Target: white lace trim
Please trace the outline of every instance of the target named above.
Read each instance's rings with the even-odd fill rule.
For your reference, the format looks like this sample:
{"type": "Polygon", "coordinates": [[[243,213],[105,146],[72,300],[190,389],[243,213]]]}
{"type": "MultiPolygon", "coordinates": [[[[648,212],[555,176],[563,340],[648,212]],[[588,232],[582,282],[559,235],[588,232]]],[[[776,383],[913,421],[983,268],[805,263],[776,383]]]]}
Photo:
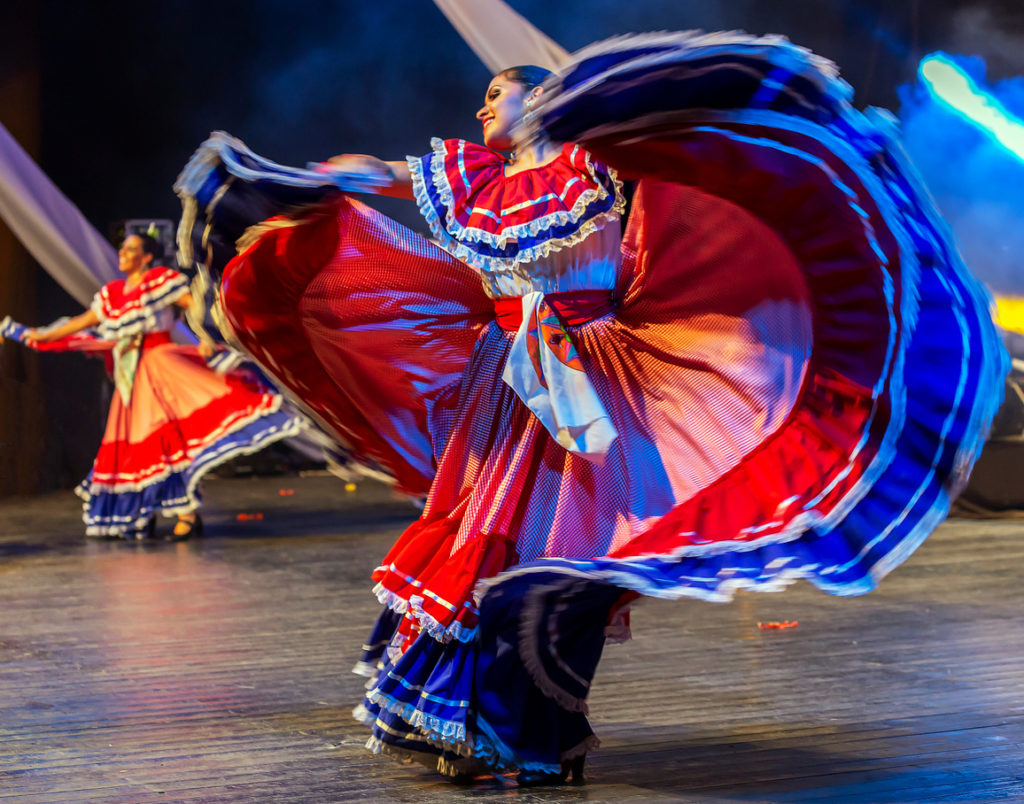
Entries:
{"type": "Polygon", "coordinates": [[[853,96],[853,90],[839,75],[838,68],[832,61],[793,43],[781,35],[753,36],[740,31],[723,31],[706,33],[699,30],[681,32],[660,32],[620,35],[590,45],[573,54],[572,64],[562,69],[567,72],[584,61],[618,50],[625,44],[635,47],[658,47],[664,49],[656,53],[645,53],[601,71],[566,91],[544,93],[534,108],[534,114],[524,127],[525,140],[530,143],[545,133],[542,121],[558,114],[559,107],[590,91],[596,86],[621,73],[628,73],[640,66],[648,69],[671,64],[680,60],[691,61],[702,55],[711,55],[720,50],[736,53],[742,51],[763,57],[769,52],[786,56],[792,63],[793,71],[812,83],[824,94],[841,103],[849,103],[853,96]]]}
{"type": "Polygon", "coordinates": [[[377,755],[385,755],[407,764],[417,764],[436,771],[444,776],[454,776],[466,771],[473,772],[477,770],[473,765],[476,761],[467,746],[457,748],[447,745],[436,745],[434,741],[420,734],[413,733],[401,739],[421,743],[457,754],[458,758],[453,761],[444,756],[428,751],[419,751],[409,748],[400,748],[385,742],[374,736],[370,737],[365,745],[366,749],[377,755]],[[464,763],[469,763],[469,767],[464,767],[464,763]]]}
{"type": "MultiPolygon", "coordinates": [[[[409,741],[421,742],[441,750],[453,753],[462,758],[475,758],[494,771],[525,770],[559,771],[559,766],[544,763],[525,761],[506,746],[496,745],[492,736],[485,734],[469,734],[462,724],[427,715],[411,705],[398,702],[379,692],[366,699],[398,717],[418,731],[402,738],[409,741]]],[[[365,746],[373,752],[396,755],[404,759],[424,762],[428,754],[392,746],[376,737],[371,737],[365,746]]],[[[560,762],[567,762],[599,747],[601,741],[592,733],[579,743],[560,754],[560,762]]],[[[353,710],[353,717],[363,725],[372,726],[377,719],[369,709],[361,704],[353,710]]],[[[442,762],[451,762],[438,757],[438,769],[442,762]]]]}
{"type": "Polygon", "coordinates": [[[585,755],[589,750],[600,748],[600,740],[596,735],[592,734],[586,738],[577,745],[569,749],[561,754],[561,760],[564,762],[574,759],[579,756],[585,755]]]}
{"type": "MultiPolygon", "coordinates": [[[[377,737],[371,736],[365,745],[366,749],[377,755],[385,755],[410,764],[414,763],[425,766],[433,770],[437,769],[438,760],[442,759],[432,752],[420,752],[405,748],[399,748],[384,742],[377,737]]],[[[416,740],[418,735],[410,735],[407,739],[416,740]]],[[[421,739],[422,742],[428,742],[421,739]]]]}
{"type": "Polygon", "coordinates": [[[428,634],[437,641],[446,643],[455,640],[463,642],[469,642],[477,635],[478,627],[469,628],[456,621],[446,626],[426,612],[419,603],[423,598],[419,596],[414,596],[408,600],[394,593],[379,583],[374,586],[372,591],[380,603],[393,611],[410,617],[416,621],[420,631],[428,634]]]}
{"type": "MultiPolygon", "coordinates": [[[[538,642],[535,637],[535,631],[545,613],[545,598],[548,592],[561,590],[564,585],[557,583],[531,588],[528,593],[528,597],[523,606],[518,629],[520,658],[538,689],[546,696],[552,699],[563,709],[587,715],[589,710],[585,698],[575,696],[554,682],[545,671],[540,655],[538,642]]],[[[549,623],[548,628],[550,638],[549,649],[556,661],[561,661],[554,652],[556,634],[551,633],[552,627],[549,623]]],[[[582,684],[589,685],[585,680],[581,679],[582,684]]],[[[566,668],[568,672],[572,672],[570,668],[566,668]]]]}
{"type": "Polygon", "coordinates": [[[364,704],[361,703],[354,707],[351,714],[354,720],[365,726],[371,727],[375,720],[375,715],[366,708],[364,704]]]}
{"type": "MultiPolygon", "coordinates": [[[[535,236],[546,228],[577,222],[590,204],[597,200],[607,198],[609,194],[584,150],[584,159],[590,178],[596,186],[585,190],[574,203],[571,209],[559,210],[526,223],[503,228],[499,234],[475,227],[462,226],[455,217],[454,193],[449,182],[446,167],[447,151],[445,141],[434,137],[431,141],[433,153],[430,163],[432,184],[439,194],[446,209],[445,220],[446,230],[461,241],[480,242],[503,248],[509,239],[518,239],[524,236],[535,236]]],[[[615,182],[616,202],[625,201],[621,197],[621,184],[611,169],[608,176],[615,182]]]]}
{"type": "Polygon", "coordinates": [[[519,770],[557,773],[561,771],[561,764],[586,754],[590,750],[600,748],[600,741],[595,734],[591,734],[579,743],[560,754],[558,763],[549,763],[525,760],[510,747],[502,742],[491,726],[478,720],[479,731],[474,735],[473,746],[473,755],[498,772],[503,772],[519,770]]]}
{"type": "MultiPolygon", "coordinates": [[[[640,34],[624,34],[611,37],[588,45],[573,54],[573,65],[608,52],[617,50],[625,43],[638,46],[673,47],[677,53],[681,48],[689,51],[701,48],[727,48],[731,51],[744,48],[755,50],[766,48],[782,48],[798,56],[814,70],[820,73],[825,80],[815,82],[822,88],[826,81],[839,79],[839,70],[834,62],[808,49],[793,43],[786,36],[778,34],[754,35],[738,30],[705,32],[699,28],[686,31],[659,31],[640,34]]],[[[641,61],[648,61],[664,54],[642,54],[636,58],[641,61]]],[[[603,78],[607,76],[607,70],[597,74],[603,78]]],[[[846,85],[851,97],[853,89],[846,85]]],[[[810,79],[814,80],[814,75],[806,75],[810,79]]]]}
{"type": "Polygon", "coordinates": [[[588,155],[586,162],[592,178],[599,187],[586,189],[571,209],[557,211],[527,223],[509,227],[496,234],[474,227],[464,227],[454,217],[455,200],[445,170],[445,141],[435,138],[431,141],[433,152],[430,163],[432,185],[438,193],[446,211],[443,222],[428,197],[427,184],[420,158],[410,157],[407,161],[413,183],[414,195],[419,209],[438,243],[454,257],[476,268],[497,272],[510,272],[518,265],[538,260],[577,244],[612,221],[618,221],[625,208],[622,184],[615,172],[609,169],[609,176],[614,185],[615,201],[610,209],[585,220],[581,220],[588,206],[595,201],[609,197],[609,192],[600,181],[588,155]],[[472,248],[467,243],[480,242],[498,248],[505,248],[508,240],[536,236],[547,229],[572,223],[581,225],[573,234],[548,240],[518,252],[513,258],[483,255],[472,248]]]}
{"type": "Polygon", "coordinates": [[[380,669],[377,663],[372,663],[360,660],[353,667],[351,672],[361,677],[373,679],[377,678],[380,669]]]}
{"type": "Polygon", "coordinates": [[[457,750],[461,745],[464,751],[469,751],[466,743],[467,735],[465,724],[448,720],[426,713],[414,704],[402,702],[376,689],[367,694],[367,700],[396,715],[409,725],[422,731],[429,741],[447,750],[457,750]]]}
{"type": "Polygon", "coordinates": [[[126,303],[125,307],[117,310],[108,310],[109,292],[106,285],[99,290],[89,306],[100,320],[97,330],[101,337],[112,339],[121,339],[156,330],[158,326],[155,314],[173,304],[189,292],[187,278],[171,269],[165,269],[164,273],[152,281],[156,283],[149,287],[150,282],[145,283],[142,292],[138,298],[126,303]]]}
{"type": "MultiPolygon", "coordinates": [[[[102,491],[108,493],[123,493],[101,488],[99,484],[92,484],[88,478],[76,487],[75,492],[83,501],[83,520],[87,525],[86,534],[90,536],[122,536],[128,532],[144,528],[150,518],[158,512],[168,517],[189,513],[199,508],[200,502],[196,492],[199,482],[207,472],[238,456],[253,454],[279,440],[299,434],[303,428],[301,420],[290,416],[282,425],[265,429],[253,442],[235,442],[216,453],[205,456],[202,465],[189,479],[184,497],[169,501],[162,501],[158,508],[142,511],[136,516],[114,522],[106,521],[100,525],[90,517],[89,507],[93,495],[102,491]]],[[[275,395],[272,407],[258,410],[248,417],[242,419],[220,437],[225,437],[244,428],[258,420],[280,412],[281,397],[275,395]]],[[[167,473],[144,484],[140,484],[140,489],[167,479],[173,470],[169,469],[167,473]]]]}

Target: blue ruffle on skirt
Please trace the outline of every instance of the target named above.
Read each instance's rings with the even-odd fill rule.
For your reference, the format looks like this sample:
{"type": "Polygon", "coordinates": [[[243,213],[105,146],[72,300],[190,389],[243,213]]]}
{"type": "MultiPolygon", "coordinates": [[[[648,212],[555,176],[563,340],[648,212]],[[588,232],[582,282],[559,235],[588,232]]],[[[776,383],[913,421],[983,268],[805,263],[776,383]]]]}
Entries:
{"type": "MultiPolygon", "coordinates": [[[[466,642],[455,640],[444,644],[424,633],[392,664],[387,650],[402,617],[388,609],[379,617],[355,672],[372,677],[365,700],[355,715],[373,730],[367,747],[376,752],[393,753],[443,768],[463,756],[473,755],[497,771],[519,769],[557,771],[564,760],[583,752],[597,743],[584,711],[568,711],[539,689],[519,658],[517,612],[505,609],[503,622],[489,622],[485,637],[466,642]],[[522,745],[529,746],[524,751],[511,748],[522,745]]],[[[603,625],[596,629],[597,640],[590,642],[588,666],[579,669],[592,672],[603,647],[603,625]]],[[[587,615],[593,615],[593,601],[589,601],[587,615]]]]}
{"type": "Polygon", "coordinates": [[[299,420],[289,411],[280,409],[249,422],[243,427],[226,434],[197,454],[191,462],[179,470],[168,469],[168,474],[136,490],[115,492],[111,487],[92,482],[92,472],[76,489],[76,494],[83,499],[83,519],[87,526],[86,533],[91,536],[119,536],[130,538],[143,529],[152,516],[161,513],[171,516],[198,508],[201,498],[198,483],[208,471],[238,456],[258,452],[277,440],[298,433],[301,429],[299,420]]]}

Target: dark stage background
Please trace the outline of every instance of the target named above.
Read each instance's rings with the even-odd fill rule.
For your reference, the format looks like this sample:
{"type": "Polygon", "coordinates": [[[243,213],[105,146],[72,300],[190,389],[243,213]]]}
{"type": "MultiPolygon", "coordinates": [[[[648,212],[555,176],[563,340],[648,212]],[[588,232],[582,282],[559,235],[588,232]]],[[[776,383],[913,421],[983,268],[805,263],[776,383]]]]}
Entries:
{"type": "MultiPolygon", "coordinates": [[[[181,0],[87,3],[76,0],[7,0],[0,9],[0,118],[63,191],[102,232],[118,219],[137,217],[176,218],[179,205],[170,188],[179,169],[210,129],[227,129],[260,153],[283,163],[300,164],[342,152],[365,152],[391,159],[427,151],[430,136],[478,138],[475,118],[489,75],[430,0],[355,2],[348,0],[181,0]]],[[[1024,4],[1019,0],[699,0],[513,0],[512,7],[570,50],[614,34],[657,29],[743,29],[753,33],[780,33],[836,61],[855,90],[857,104],[897,108],[897,86],[913,80],[919,58],[932,50],[979,54],[987,59],[991,80],[1024,74],[1024,4]]],[[[99,365],[77,356],[14,355],[7,346],[0,381],[0,495],[66,486],[87,472],[104,418],[104,382],[99,365]]],[[[34,325],[80,309],[12,243],[0,223],[0,310],[34,325]]],[[[411,227],[423,230],[413,205],[387,200],[376,205],[411,227]]]]}

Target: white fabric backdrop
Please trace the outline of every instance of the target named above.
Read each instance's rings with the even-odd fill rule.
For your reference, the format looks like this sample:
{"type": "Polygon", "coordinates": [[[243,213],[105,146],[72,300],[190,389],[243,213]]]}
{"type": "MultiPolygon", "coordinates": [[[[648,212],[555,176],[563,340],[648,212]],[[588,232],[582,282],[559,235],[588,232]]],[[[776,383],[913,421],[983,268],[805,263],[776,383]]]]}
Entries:
{"type": "Polygon", "coordinates": [[[530,63],[554,71],[567,63],[569,53],[500,0],[434,0],[438,7],[485,65],[495,74],[502,69],[530,63]]]}
{"type": "MultiPolygon", "coordinates": [[[[0,217],[41,266],[74,298],[85,307],[100,286],[119,277],[116,250],[71,203],[0,123],[0,217]]],[[[509,66],[533,64],[555,71],[568,59],[568,52],[500,0],[435,0],[438,7],[486,66],[494,73],[509,66]]],[[[312,435],[291,439],[287,442],[300,451],[314,457],[319,457],[319,446],[314,446],[312,435]]],[[[176,341],[195,341],[193,334],[180,323],[176,328],[176,341]]]]}
{"type": "MultiPolygon", "coordinates": [[[[100,286],[118,277],[116,251],[52,182],[0,123],[0,216],[40,265],[76,300],[86,306],[100,286]]],[[[494,72],[506,67],[521,64],[534,64],[553,70],[565,63],[569,53],[500,0],[434,0],[438,7],[483,62],[494,72]]]]}
{"type": "Polygon", "coordinates": [[[67,292],[83,305],[87,305],[101,285],[118,277],[116,251],[41,170],[0,123],[0,216],[35,259],[67,292]]]}

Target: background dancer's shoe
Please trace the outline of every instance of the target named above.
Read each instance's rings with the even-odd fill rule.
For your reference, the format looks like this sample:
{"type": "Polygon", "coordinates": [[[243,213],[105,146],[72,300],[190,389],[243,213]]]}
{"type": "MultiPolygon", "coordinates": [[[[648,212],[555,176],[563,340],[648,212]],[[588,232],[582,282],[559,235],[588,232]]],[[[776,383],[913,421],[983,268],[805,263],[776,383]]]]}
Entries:
{"type": "Polygon", "coordinates": [[[203,525],[201,517],[197,513],[191,521],[186,519],[179,518],[170,534],[166,537],[166,541],[177,542],[189,540],[193,535],[202,537],[203,529],[203,525]],[[178,529],[183,525],[188,525],[187,529],[183,530],[178,529]]]}

